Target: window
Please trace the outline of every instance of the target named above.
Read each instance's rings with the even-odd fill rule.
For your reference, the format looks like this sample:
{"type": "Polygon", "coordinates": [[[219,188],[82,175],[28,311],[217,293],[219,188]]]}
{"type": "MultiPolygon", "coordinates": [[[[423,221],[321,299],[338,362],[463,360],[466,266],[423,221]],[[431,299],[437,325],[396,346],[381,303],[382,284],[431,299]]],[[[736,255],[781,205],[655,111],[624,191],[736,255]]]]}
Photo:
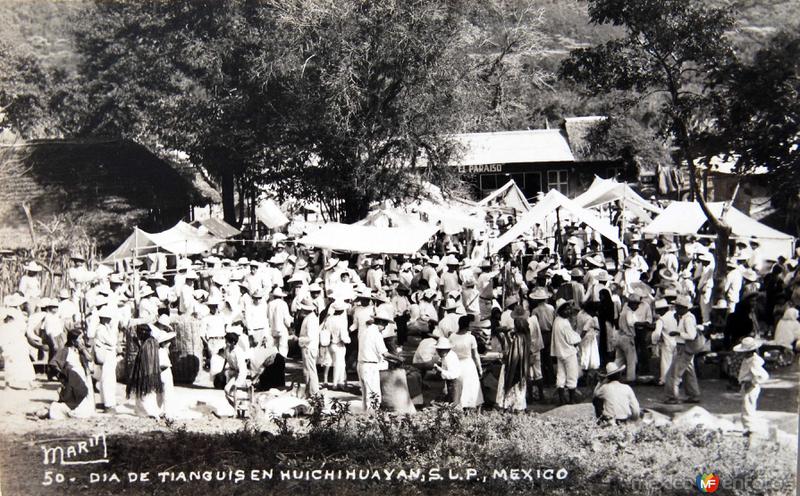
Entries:
{"type": "Polygon", "coordinates": [[[542,178],[541,173],[537,172],[525,172],[525,187],[523,190],[529,198],[533,197],[538,193],[542,191],[542,178]]]}
{"type": "Polygon", "coordinates": [[[568,196],[569,192],[568,179],[568,170],[551,170],[547,172],[548,184],[548,189],[556,189],[560,192],[566,196],[568,196]]]}
{"type": "Polygon", "coordinates": [[[491,190],[497,189],[498,185],[497,184],[497,175],[493,174],[481,174],[480,177],[480,188],[482,191],[491,190]]]}

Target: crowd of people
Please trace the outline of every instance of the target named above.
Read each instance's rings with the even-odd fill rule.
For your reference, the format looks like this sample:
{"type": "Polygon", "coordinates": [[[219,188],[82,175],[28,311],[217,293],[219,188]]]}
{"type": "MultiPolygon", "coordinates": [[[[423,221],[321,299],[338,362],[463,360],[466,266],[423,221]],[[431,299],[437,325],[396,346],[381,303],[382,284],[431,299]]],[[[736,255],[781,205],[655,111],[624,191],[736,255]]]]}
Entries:
{"type": "Polygon", "coordinates": [[[27,263],[16,293],[4,296],[0,337],[7,387],[31,388],[36,380],[33,361],[44,360],[46,379],[61,381],[60,397],[42,414],[51,418],[82,417],[96,413],[95,388],[103,411],[114,413],[118,408],[117,383],[123,383],[138,415],[153,417],[174,415],[175,384],[193,384],[206,371],[232,404],[251,387],[257,390],[300,388],[306,397],[359,385],[364,411],[385,403],[384,370],[406,370],[409,396],[437,399],[471,411],[490,406],[512,412],[525,412],[530,402],[576,403],[591,398],[602,421],[614,422],[638,419],[641,410],[630,385],[646,380],[663,387],[665,403],[700,403],[702,396],[696,372],[697,358],[717,343],[723,371],[743,395],[743,423],[749,429],[766,372],[757,349],[766,341],[793,353],[800,343],[798,259],[765,259],[756,240],[737,241],[728,254],[727,275],[721,288],[714,291],[715,247],[708,239],[645,237],[629,228],[622,256],[604,252],[602,242],[583,225],[566,226],[558,244],[531,233],[492,256],[484,236],[438,235],[416,255],[338,254],[305,247],[280,238],[249,251],[250,257],[208,255],[167,261],[163,254],[130,259],[113,267],[89,267],[81,255],[74,255],[57,299],[43,295],[39,275],[42,269],[34,260],[27,263]],[[296,362],[304,374],[301,387],[287,380],[287,363],[296,362]]]}

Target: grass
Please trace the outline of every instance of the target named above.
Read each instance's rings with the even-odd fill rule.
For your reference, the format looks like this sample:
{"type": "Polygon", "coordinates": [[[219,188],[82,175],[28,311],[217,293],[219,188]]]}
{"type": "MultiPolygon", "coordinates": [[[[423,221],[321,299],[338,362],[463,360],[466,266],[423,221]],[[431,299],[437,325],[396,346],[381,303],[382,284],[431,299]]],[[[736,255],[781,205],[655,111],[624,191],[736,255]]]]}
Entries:
{"type": "MultiPolygon", "coordinates": [[[[38,486],[45,493],[63,493],[66,487],[83,494],[260,494],[267,493],[340,494],[382,493],[387,494],[521,494],[533,491],[554,494],[691,494],[696,475],[711,471],[719,476],[724,487],[716,494],[793,494],[794,456],[767,442],[747,448],[743,438],[700,429],[687,431],[641,424],[599,428],[590,420],[529,415],[511,416],[493,412],[470,416],[445,407],[433,407],[412,416],[395,416],[381,411],[373,416],[352,416],[342,407],[331,417],[313,415],[304,421],[269,425],[270,431],[261,430],[264,420],[248,421],[240,432],[218,435],[179,431],[110,438],[111,467],[102,470],[119,475],[121,483],[88,483],[88,469],[68,467],[60,472],[77,482],[38,486]],[[151,483],[126,482],[128,473],[150,472],[151,483]],[[335,480],[313,480],[314,470],[331,471],[335,480]],[[170,477],[189,477],[194,470],[201,480],[170,483],[170,477]],[[253,469],[259,477],[272,468],[273,480],[250,480],[253,469]],[[289,480],[281,480],[281,470],[292,471],[289,480]],[[365,475],[367,480],[347,480],[347,469],[357,479],[365,475]],[[222,481],[202,480],[202,476],[221,477],[222,481]],[[167,472],[165,482],[160,482],[158,472],[167,472]],[[405,480],[415,474],[418,480],[405,480]]],[[[27,494],[32,480],[37,485],[43,476],[38,453],[32,450],[15,453],[4,461],[5,489],[6,494],[27,494]]]]}

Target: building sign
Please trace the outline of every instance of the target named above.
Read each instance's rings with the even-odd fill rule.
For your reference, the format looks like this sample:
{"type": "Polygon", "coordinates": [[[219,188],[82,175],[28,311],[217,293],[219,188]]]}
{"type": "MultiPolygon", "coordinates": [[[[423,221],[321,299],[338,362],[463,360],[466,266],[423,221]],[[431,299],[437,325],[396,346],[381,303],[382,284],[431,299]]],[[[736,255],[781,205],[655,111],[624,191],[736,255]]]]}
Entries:
{"type": "Polygon", "coordinates": [[[502,164],[479,164],[477,165],[458,165],[458,173],[495,173],[502,172],[502,164]]]}

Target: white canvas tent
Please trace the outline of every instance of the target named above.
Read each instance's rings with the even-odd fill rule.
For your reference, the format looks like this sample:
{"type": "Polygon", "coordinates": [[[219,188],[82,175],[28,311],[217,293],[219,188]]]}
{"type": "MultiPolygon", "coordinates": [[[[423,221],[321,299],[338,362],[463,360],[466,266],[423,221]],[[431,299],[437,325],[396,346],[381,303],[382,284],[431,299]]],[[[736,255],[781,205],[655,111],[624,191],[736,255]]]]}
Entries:
{"type": "Polygon", "coordinates": [[[478,202],[478,204],[484,207],[492,207],[492,206],[509,208],[521,213],[529,211],[531,207],[524,194],[520,189],[514,180],[509,180],[507,183],[478,202]]]}
{"type": "Polygon", "coordinates": [[[319,230],[311,232],[296,242],[306,246],[345,252],[362,253],[412,254],[418,251],[438,230],[435,226],[427,224],[405,227],[382,227],[333,223],[324,224],[319,230]]]}
{"type": "Polygon", "coordinates": [[[165,252],[176,255],[186,256],[205,252],[224,240],[202,233],[197,229],[180,220],[176,225],[165,231],[158,233],[148,233],[138,228],[134,228],[134,232],[110,255],[102,263],[111,263],[121,260],[158,252],[165,252]]]}
{"type": "Polygon", "coordinates": [[[255,209],[255,213],[257,220],[265,224],[268,228],[273,229],[283,226],[289,223],[289,220],[277,204],[271,199],[266,199],[259,202],[255,209]]]}
{"type": "MultiPolygon", "coordinates": [[[[759,240],[763,252],[765,256],[777,258],[779,256],[791,257],[794,247],[794,237],[764,225],[731,206],[726,209],[723,219],[732,229],[732,237],[748,239],[753,237],[759,240]]],[[[697,234],[707,220],[698,202],[672,202],[667,208],[648,225],[644,228],[643,233],[658,235],[662,234],[681,235],[697,234]]],[[[708,207],[715,216],[721,216],[725,202],[708,202],[708,207]]]]}
{"type": "Polygon", "coordinates": [[[583,193],[573,200],[582,207],[589,208],[599,207],[613,202],[620,201],[624,203],[625,208],[632,210],[638,217],[651,220],[653,214],[658,214],[662,212],[662,209],[652,204],[643,198],[637,193],[626,183],[621,183],[613,179],[603,179],[596,176],[590,187],[583,193]]]}
{"type": "Polygon", "coordinates": [[[505,233],[496,239],[489,242],[492,253],[496,253],[504,247],[519,238],[525,233],[533,228],[536,223],[543,223],[546,218],[551,215],[559,208],[563,209],[564,213],[571,216],[595,230],[618,246],[622,246],[615,227],[598,217],[592,212],[578,205],[575,201],[571,200],[556,190],[551,190],[526,213],[519,218],[518,222],[505,233]]]}

